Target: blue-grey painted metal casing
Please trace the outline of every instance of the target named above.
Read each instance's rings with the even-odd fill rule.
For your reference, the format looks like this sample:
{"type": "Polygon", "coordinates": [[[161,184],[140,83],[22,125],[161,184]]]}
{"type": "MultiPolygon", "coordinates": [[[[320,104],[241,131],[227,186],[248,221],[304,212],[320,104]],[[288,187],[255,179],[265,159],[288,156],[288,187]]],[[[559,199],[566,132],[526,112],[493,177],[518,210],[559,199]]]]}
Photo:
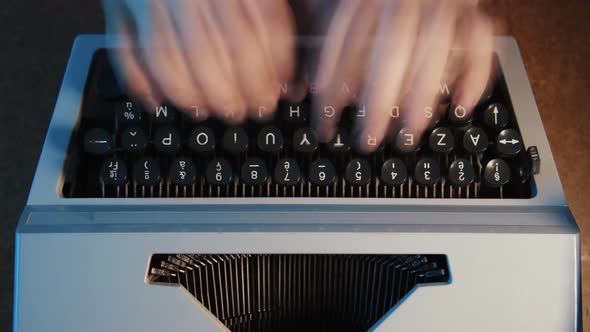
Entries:
{"type": "Polygon", "coordinates": [[[223,331],[225,327],[180,288],[149,285],[145,280],[148,259],[152,253],[305,253],[447,254],[453,279],[449,285],[420,287],[373,328],[377,331],[581,331],[580,241],[578,228],[567,206],[550,149],[516,43],[511,37],[497,37],[496,49],[525,143],[537,146],[542,159],[541,173],[535,176],[535,196],[530,199],[422,199],[274,198],[264,199],[234,198],[66,199],[61,196],[62,170],[71,133],[77,122],[83,91],[93,54],[99,48],[117,46],[117,41],[101,35],[79,36],[75,42],[28,200],[17,229],[16,244],[14,332],[53,331],[69,332],[90,331],[223,331]]]}

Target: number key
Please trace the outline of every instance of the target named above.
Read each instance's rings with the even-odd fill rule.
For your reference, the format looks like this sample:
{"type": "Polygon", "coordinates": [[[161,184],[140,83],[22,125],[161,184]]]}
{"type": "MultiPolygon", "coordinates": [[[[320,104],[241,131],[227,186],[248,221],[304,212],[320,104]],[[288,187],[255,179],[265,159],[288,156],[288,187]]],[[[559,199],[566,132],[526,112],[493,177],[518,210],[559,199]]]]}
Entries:
{"type": "Polygon", "coordinates": [[[133,169],[135,181],[140,185],[145,186],[152,186],[157,184],[160,180],[160,171],[158,163],[154,159],[148,158],[141,158],[135,162],[134,169],[133,169]]]}
{"type": "Polygon", "coordinates": [[[213,158],[208,164],[206,171],[206,179],[208,183],[215,185],[224,185],[228,184],[232,181],[233,177],[233,173],[231,165],[226,159],[222,158],[213,158]]]}
{"type": "Polygon", "coordinates": [[[353,185],[359,186],[368,184],[371,180],[372,176],[371,168],[371,164],[364,158],[354,158],[346,165],[345,175],[347,182],[353,185]]]}
{"type": "Polygon", "coordinates": [[[172,184],[183,186],[189,186],[195,183],[196,175],[196,169],[194,164],[192,160],[187,158],[176,158],[172,163],[169,172],[170,179],[172,184]]]}
{"type": "Polygon", "coordinates": [[[497,188],[502,186],[506,184],[510,181],[511,173],[510,167],[508,165],[504,160],[500,159],[491,159],[487,164],[484,171],[484,181],[487,186],[493,188],[497,188]]]}
{"type": "Polygon", "coordinates": [[[298,164],[296,160],[291,158],[283,158],[278,161],[275,168],[273,177],[274,181],[283,186],[291,186],[295,185],[299,183],[301,178],[301,172],[298,164]]]}
{"type": "Polygon", "coordinates": [[[406,181],[407,177],[407,170],[406,166],[402,160],[398,158],[391,158],[384,162],[381,169],[381,181],[388,185],[397,186],[402,184],[406,181]]]}
{"type": "Polygon", "coordinates": [[[459,158],[452,163],[449,168],[448,176],[447,178],[451,184],[460,187],[466,187],[471,184],[474,180],[475,174],[473,167],[469,161],[463,158],[459,158]]]}
{"type": "Polygon", "coordinates": [[[428,158],[420,159],[416,165],[414,172],[414,176],[418,184],[425,186],[431,186],[437,183],[440,178],[440,168],[438,164],[435,160],[428,158]]]}
{"type": "Polygon", "coordinates": [[[268,173],[265,162],[259,158],[248,158],[243,165],[241,171],[241,178],[244,183],[250,185],[260,185],[265,183],[268,177],[268,173]]]}
{"type": "Polygon", "coordinates": [[[126,166],[123,160],[114,158],[105,160],[102,166],[100,173],[100,181],[106,185],[111,185],[116,186],[125,184],[127,176],[127,171],[126,166]]]}
{"type": "Polygon", "coordinates": [[[322,186],[328,185],[333,183],[336,178],[336,172],[334,167],[332,163],[328,160],[324,158],[316,160],[310,165],[308,177],[310,182],[315,185],[322,186]]]}

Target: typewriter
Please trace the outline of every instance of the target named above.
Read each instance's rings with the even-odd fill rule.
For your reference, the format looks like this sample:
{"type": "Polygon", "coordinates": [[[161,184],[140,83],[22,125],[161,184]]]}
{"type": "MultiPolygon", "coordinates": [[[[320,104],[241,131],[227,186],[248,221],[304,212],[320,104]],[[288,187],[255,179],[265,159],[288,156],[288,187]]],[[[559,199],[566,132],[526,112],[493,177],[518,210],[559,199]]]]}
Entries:
{"type": "Polygon", "coordinates": [[[51,331],[454,331],[581,331],[580,242],[578,227],[568,208],[516,42],[511,37],[497,37],[495,55],[501,74],[471,116],[466,116],[459,107],[442,103],[440,115],[414,148],[409,150],[397,136],[370,155],[358,155],[350,145],[350,128],[356,109],[347,110],[335,140],[319,144],[309,124],[309,98],[297,103],[280,102],[273,121],[232,126],[213,120],[199,121],[197,117],[165,104],[146,111],[115,84],[106,50],[120,46],[116,40],[102,35],[83,35],[75,41],[29,197],[17,229],[14,312],[14,332],[51,331]]]}

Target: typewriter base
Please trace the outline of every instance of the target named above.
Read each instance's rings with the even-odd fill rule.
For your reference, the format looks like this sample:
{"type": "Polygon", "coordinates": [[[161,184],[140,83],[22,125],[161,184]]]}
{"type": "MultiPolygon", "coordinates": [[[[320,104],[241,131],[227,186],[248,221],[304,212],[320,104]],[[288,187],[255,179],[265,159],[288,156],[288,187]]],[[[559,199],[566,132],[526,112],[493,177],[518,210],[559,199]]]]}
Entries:
{"type": "MultiPolygon", "coordinates": [[[[564,209],[560,214],[562,226],[470,227],[444,226],[454,231],[436,231],[430,226],[405,226],[396,230],[396,226],[310,226],[315,232],[301,230],[294,226],[270,231],[260,226],[242,226],[239,232],[209,231],[195,231],[194,225],[185,225],[186,231],[160,232],[146,225],[131,228],[103,225],[100,232],[86,225],[47,226],[46,218],[62,218],[64,214],[25,211],[17,235],[15,306],[15,331],[72,331],[222,331],[226,328],[197,301],[179,287],[155,286],[146,281],[146,271],[151,254],[159,252],[197,253],[279,253],[400,254],[433,253],[447,255],[452,281],[448,284],[421,286],[373,326],[373,330],[379,331],[581,331],[579,307],[580,295],[579,234],[571,215],[564,209]]],[[[492,214],[481,214],[481,219],[486,220],[492,214]]]]}

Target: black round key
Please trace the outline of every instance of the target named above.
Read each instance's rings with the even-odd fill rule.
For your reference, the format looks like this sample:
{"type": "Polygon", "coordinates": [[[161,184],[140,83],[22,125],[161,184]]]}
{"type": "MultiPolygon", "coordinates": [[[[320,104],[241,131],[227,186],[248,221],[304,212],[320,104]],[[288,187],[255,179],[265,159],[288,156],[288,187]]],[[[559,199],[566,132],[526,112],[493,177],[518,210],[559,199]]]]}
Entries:
{"type": "Polygon", "coordinates": [[[304,101],[300,103],[293,103],[281,100],[278,106],[278,117],[282,120],[286,122],[290,125],[303,124],[307,122],[309,111],[309,101],[304,101]]]}
{"type": "Polygon", "coordinates": [[[381,181],[388,185],[397,186],[402,184],[406,181],[408,173],[407,172],[407,168],[405,164],[401,159],[397,158],[391,158],[384,162],[381,168],[381,181]]]}
{"type": "Polygon", "coordinates": [[[213,185],[227,185],[232,181],[233,177],[233,172],[230,162],[223,158],[213,158],[208,164],[206,171],[206,178],[207,182],[213,185]]]}
{"type": "Polygon", "coordinates": [[[414,176],[418,184],[425,186],[431,186],[437,183],[440,178],[440,168],[438,164],[435,160],[428,158],[423,158],[418,161],[415,167],[414,176]]]}
{"type": "Polygon", "coordinates": [[[248,150],[249,140],[247,133],[243,128],[239,127],[232,127],[227,129],[224,133],[223,138],[223,149],[233,154],[239,154],[244,153],[248,150]]]}
{"type": "Polygon", "coordinates": [[[196,175],[196,169],[194,163],[191,159],[181,157],[173,160],[170,166],[169,175],[171,183],[177,185],[186,186],[190,186],[195,183],[196,175]]]}
{"type": "Polygon", "coordinates": [[[443,153],[448,153],[452,151],[454,147],[455,141],[454,135],[451,130],[445,127],[438,127],[433,130],[430,135],[429,140],[429,145],[431,149],[436,152],[443,153]]]}
{"type": "Polygon", "coordinates": [[[299,166],[296,160],[291,158],[283,158],[278,161],[275,167],[273,177],[274,181],[283,186],[291,186],[295,185],[299,183],[301,178],[301,171],[299,166]]]}
{"type": "Polygon", "coordinates": [[[276,153],[282,150],[284,143],[282,132],[275,126],[267,126],[261,129],[257,137],[257,141],[258,147],[261,151],[271,153],[276,153]]]}
{"type": "Polygon", "coordinates": [[[135,162],[134,166],[133,175],[135,180],[139,185],[146,186],[152,186],[158,184],[160,180],[160,169],[157,161],[153,159],[149,158],[141,158],[135,162]]]}
{"type": "Polygon", "coordinates": [[[496,148],[499,153],[503,156],[507,156],[508,157],[517,155],[521,151],[523,147],[522,139],[520,135],[517,130],[511,129],[505,129],[500,132],[496,141],[496,148]]]}
{"type": "Polygon", "coordinates": [[[364,134],[366,135],[360,135],[356,137],[356,140],[361,143],[361,145],[369,147],[372,147],[374,153],[377,152],[381,152],[383,151],[385,147],[385,143],[383,141],[378,144],[377,143],[377,137],[373,135],[369,134],[364,134]]]}
{"type": "Polygon", "coordinates": [[[489,101],[493,95],[495,88],[497,80],[497,79],[496,75],[493,75],[494,77],[489,78],[487,82],[486,86],[477,104],[481,104],[485,103],[489,101]]]}
{"type": "Polygon", "coordinates": [[[293,137],[292,143],[293,145],[293,149],[298,152],[303,153],[311,153],[318,149],[318,141],[317,136],[313,130],[313,129],[309,127],[304,127],[306,128],[301,128],[296,131],[293,137]]]}
{"type": "Polygon", "coordinates": [[[510,181],[511,171],[509,166],[504,160],[496,158],[489,161],[486,166],[484,172],[484,181],[487,186],[493,188],[497,188],[504,185],[510,181]]]}
{"type": "Polygon", "coordinates": [[[174,121],[175,117],[176,111],[172,106],[166,105],[159,105],[157,106],[156,106],[153,113],[152,114],[152,121],[162,124],[163,123],[170,123],[174,121]]]}
{"type": "Polygon", "coordinates": [[[94,128],[85,133],[83,145],[85,151],[91,154],[100,155],[106,154],[111,150],[112,146],[112,138],[110,133],[104,129],[100,128],[94,128]]]}
{"type": "Polygon", "coordinates": [[[125,124],[140,123],[142,116],[142,109],[139,103],[131,101],[123,101],[117,103],[115,107],[116,116],[119,124],[125,124]]]}
{"type": "Polygon", "coordinates": [[[483,121],[487,127],[491,128],[495,130],[499,130],[503,129],[508,125],[509,119],[509,113],[507,108],[503,104],[499,103],[493,103],[488,106],[483,113],[483,121]]]}
{"type": "Polygon", "coordinates": [[[347,132],[342,131],[338,131],[336,135],[327,145],[329,150],[335,153],[344,153],[349,152],[351,148],[351,144],[350,137],[347,132]]]}
{"type": "Polygon", "coordinates": [[[473,167],[469,161],[463,158],[458,158],[450,165],[448,174],[447,178],[452,185],[459,187],[466,187],[471,184],[474,180],[475,176],[475,172],[473,167]]]}
{"type": "Polygon", "coordinates": [[[130,126],[123,131],[121,135],[121,144],[123,148],[127,151],[136,153],[144,151],[147,145],[147,141],[144,133],[142,129],[138,127],[134,126],[130,126]]]}
{"type": "Polygon", "coordinates": [[[427,128],[430,129],[434,128],[440,121],[440,116],[441,112],[439,112],[438,106],[434,107],[427,107],[423,110],[423,114],[428,123],[427,128]]]}
{"type": "Polygon", "coordinates": [[[482,153],[487,149],[488,145],[488,137],[484,130],[478,127],[473,127],[468,129],[465,133],[463,137],[463,146],[465,150],[469,153],[474,154],[482,153]]]}
{"type": "Polygon", "coordinates": [[[457,104],[451,104],[448,110],[448,115],[449,121],[453,124],[457,125],[461,125],[468,124],[472,119],[471,114],[463,105],[457,104]]]}
{"type": "Polygon", "coordinates": [[[407,128],[402,128],[398,133],[394,142],[396,150],[402,153],[409,153],[419,150],[421,137],[418,137],[407,128]]]}
{"type": "Polygon", "coordinates": [[[321,159],[316,160],[310,165],[309,170],[308,177],[310,182],[314,185],[323,186],[331,184],[335,181],[336,177],[336,173],[335,169],[333,165],[329,160],[324,158],[319,158],[321,159]]]}
{"type": "Polygon", "coordinates": [[[255,158],[248,158],[242,166],[241,171],[241,178],[244,183],[250,185],[259,185],[263,184],[267,181],[268,175],[267,167],[265,163],[262,159],[253,157],[255,158]]]}
{"type": "Polygon", "coordinates": [[[194,129],[191,133],[188,144],[189,148],[193,151],[197,153],[207,153],[211,152],[215,150],[216,144],[216,140],[215,135],[212,129],[208,127],[204,126],[199,126],[194,129]]]}
{"type": "Polygon", "coordinates": [[[345,171],[345,177],[347,182],[353,185],[360,186],[368,184],[371,180],[372,176],[371,165],[365,158],[353,158],[347,165],[345,171]]]}
{"type": "Polygon", "coordinates": [[[106,185],[111,185],[116,186],[125,184],[127,176],[127,171],[126,166],[123,160],[115,158],[111,158],[104,161],[100,171],[100,181],[106,185]]]}
{"type": "Polygon", "coordinates": [[[177,130],[172,127],[166,126],[158,129],[155,134],[153,143],[156,149],[160,152],[169,153],[173,153],[179,150],[181,143],[180,136],[177,130]]]}

